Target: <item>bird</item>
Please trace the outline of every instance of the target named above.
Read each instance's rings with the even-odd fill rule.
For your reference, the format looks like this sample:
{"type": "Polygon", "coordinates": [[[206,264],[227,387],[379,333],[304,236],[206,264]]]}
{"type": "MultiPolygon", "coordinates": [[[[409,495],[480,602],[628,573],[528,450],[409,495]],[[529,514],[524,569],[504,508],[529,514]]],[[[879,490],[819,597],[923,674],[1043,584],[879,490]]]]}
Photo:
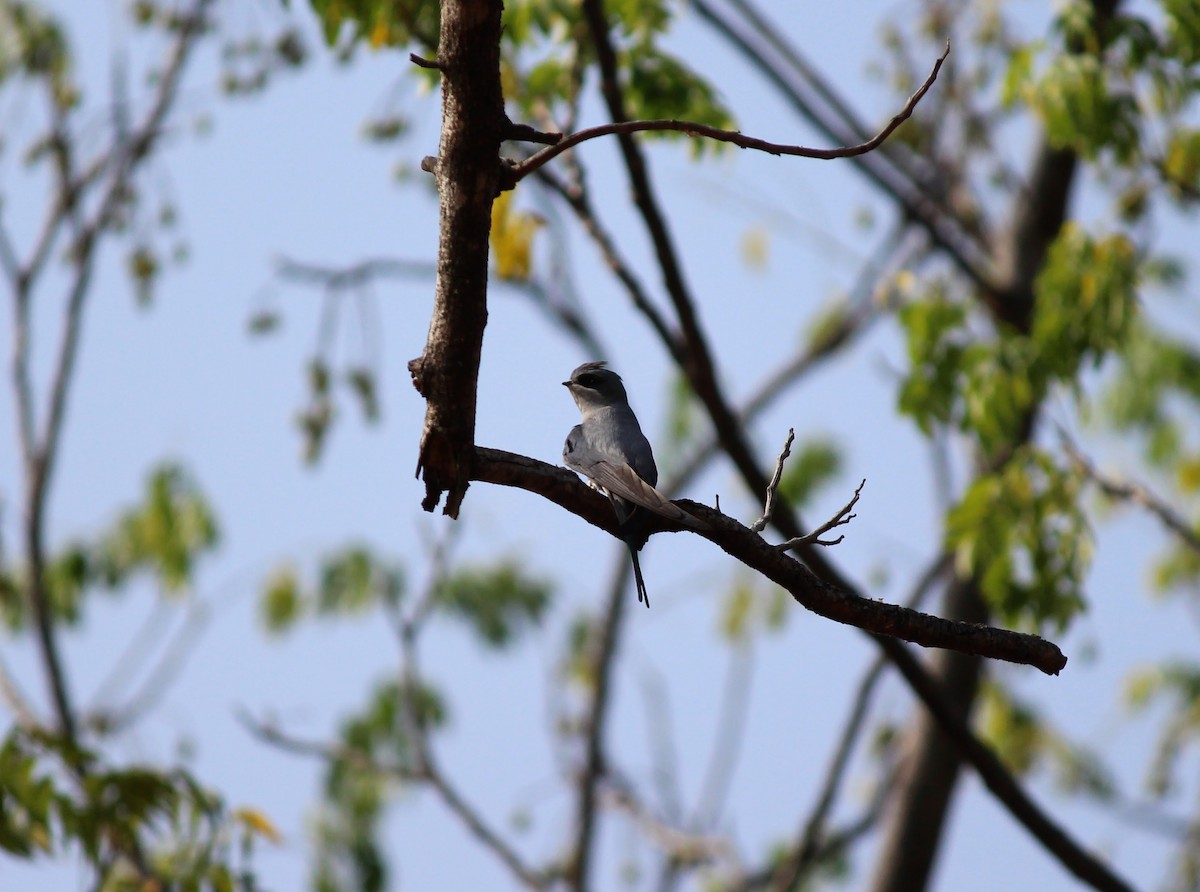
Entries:
{"type": "Polygon", "coordinates": [[[630,405],[621,377],[602,361],[589,361],[576,368],[564,383],[581,412],[582,422],[572,428],[566,439],[562,453],[564,464],[586,478],[591,486],[607,495],[617,516],[619,530],[631,555],[639,601],[649,607],[649,601],[637,554],[644,543],[645,511],[652,512],[690,529],[702,530],[708,527],[673,503],[656,489],[658,473],[651,447],[630,405]]]}

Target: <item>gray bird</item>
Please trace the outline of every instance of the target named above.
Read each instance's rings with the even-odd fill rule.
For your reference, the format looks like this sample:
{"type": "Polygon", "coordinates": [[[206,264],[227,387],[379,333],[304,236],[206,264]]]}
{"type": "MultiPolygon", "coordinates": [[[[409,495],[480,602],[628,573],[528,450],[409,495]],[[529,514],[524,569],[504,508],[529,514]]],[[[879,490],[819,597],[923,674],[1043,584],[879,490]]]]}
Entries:
{"type": "Polygon", "coordinates": [[[694,518],[655,489],[658,473],[651,448],[630,406],[621,378],[600,360],[580,365],[564,383],[581,411],[582,423],[572,428],[564,444],[563,459],[567,467],[585,476],[591,485],[608,496],[616,512],[619,528],[631,554],[639,600],[650,607],[637,553],[646,540],[642,534],[646,519],[641,510],[650,511],[691,529],[702,530],[708,527],[694,518]]]}

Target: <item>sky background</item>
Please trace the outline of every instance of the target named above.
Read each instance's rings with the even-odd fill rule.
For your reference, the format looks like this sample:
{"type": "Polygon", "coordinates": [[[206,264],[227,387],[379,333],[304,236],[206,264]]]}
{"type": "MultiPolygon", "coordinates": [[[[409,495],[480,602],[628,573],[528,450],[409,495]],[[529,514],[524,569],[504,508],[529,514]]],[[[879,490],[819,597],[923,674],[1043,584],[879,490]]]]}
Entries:
{"type": "MultiPolygon", "coordinates": [[[[304,738],[331,739],[338,722],[398,667],[398,647],[381,617],[303,625],[283,639],[266,639],[256,615],[259,588],[283,562],[311,571],[320,555],[362,541],[404,564],[411,592],[426,582],[428,544],[446,534],[450,520],[421,512],[422,485],[413,476],[424,408],[404,367],[423,348],[432,302],[432,281],[382,282],[372,290],[379,321],[381,424],[365,426],[348,399],[318,466],[304,467],[293,416],[305,400],[304,364],[316,345],[321,294],[276,280],[275,257],[339,266],[377,255],[427,261],[436,255],[436,201],[427,183],[396,183],[394,167],[436,152],[439,103],[421,91],[402,53],[359,54],[345,67],[319,48],[300,72],[281,76],[262,95],[230,101],[218,95],[216,46],[209,42],[193,64],[167,149],[148,179],[177,205],[190,259],[165,275],[151,308],[140,309],[110,245],[92,293],[49,515],[51,544],[94,534],[140,497],[148,469],[165,460],[182,462],[200,484],[220,518],[222,545],[200,568],[190,601],[208,613],[201,640],[177,682],[149,719],[110,745],[116,758],[169,764],[185,750],[197,775],[236,805],[261,807],[285,835],[281,847],[262,846],[256,862],[268,889],[299,889],[307,874],[308,830],[322,766],[257,743],[235,719],[242,708],[304,738]],[[411,120],[411,133],[398,145],[375,147],[361,139],[364,120],[393,104],[411,120]],[[269,338],[251,338],[246,321],[264,305],[282,313],[283,329],[269,338]]],[[[622,771],[650,786],[651,716],[670,726],[685,803],[694,806],[709,762],[723,684],[735,663],[754,673],[740,757],[723,823],[752,863],[808,812],[871,647],[863,634],[794,608],[785,629],[736,656],[718,638],[721,596],[747,573],[696,536],[655,536],[642,557],[654,609],[630,613],[610,740],[622,771]]],[[[888,212],[850,165],[731,152],[693,164],[679,145],[649,149],[653,172],[731,395],[745,395],[801,341],[805,321],[849,286],[885,230],[888,212]],[[746,264],[741,240],[751,230],[767,235],[766,265],[746,264]],[[873,230],[855,223],[863,207],[882,214],[873,230]]],[[[621,545],[533,494],[475,483],[464,502],[454,557],[466,564],[512,555],[557,584],[558,601],[543,634],[507,654],[484,653],[460,626],[436,624],[423,645],[424,668],[451,700],[451,726],[435,740],[446,771],[496,825],[522,812],[530,827],[512,838],[535,861],[561,850],[571,813],[551,744],[549,696],[568,621],[584,608],[597,609],[624,555],[621,545]]],[[[932,457],[911,426],[892,417],[904,346],[886,324],[782,398],[751,430],[765,463],[776,455],[788,430],[832,437],[844,450],[844,471],[807,514],[814,521],[833,514],[865,476],[864,498],[833,559],[874,597],[901,600],[940,536],[931,498],[932,457]]],[[[1162,543],[1151,520],[1123,513],[1100,531],[1088,613],[1058,642],[1072,661],[1058,679],[1013,666],[995,670],[1072,735],[1106,751],[1132,793],[1147,762],[1154,722],[1128,723],[1119,704],[1123,674],[1152,658],[1195,653],[1197,625],[1177,604],[1149,602],[1142,565],[1162,543]]],[[[586,356],[511,289],[493,290],[480,379],[477,442],[555,462],[578,412],[559,383],[586,356]]],[[[1077,886],[969,776],[959,792],[935,888],[1072,890],[1077,886]]],[[[665,432],[669,359],[586,242],[573,236],[566,245],[576,287],[652,441],[665,432]]],[[[433,798],[417,790],[390,812],[386,836],[399,889],[507,888],[507,875],[433,798]]],[[[866,72],[878,55],[878,22],[906,7],[800,3],[774,13],[868,120],[883,122],[901,103],[866,72]]],[[[688,13],[667,44],[717,83],[747,134],[823,146],[688,13]]],[[[111,667],[156,608],[153,587],[140,583],[121,600],[96,599],[62,643],[76,700],[90,707],[111,667]]],[[[112,2],[60,2],[92,114],[102,121],[114,51],[128,50],[134,72],[152,56],[112,2]]],[[[1041,783],[1037,796],[1067,828],[1141,886],[1162,881],[1167,847],[1088,804],[1062,802],[1041,783]]],[[[582,149],[594,183],[605,183],[604,219],[661,303],[662,297],[643,231],[629,208],[613,141],[594,141],[582,149]]],[[[0,533],[10,554],[17,552],[20,490],[12,394],[7,378],[0,390],[0,533]]],[[[44,196],[24,175],[15,138],[0,157],[4,223],[27,245],[44,196]]],[[[759,512],[725,464],[718,464],[685,493],[749,522],[759,512]]],[[[80,870],[0,860],[3,888],[85,888],[80,870]]],[[[623,822],[610,822],[601,841],[602,880],[625,861],[650,868],[655,861],[623,822]]],[[[270,33],[285,20],[272,2],[222,3],[221,18],[233,32],[270,33]]],[[[39,706],[46,699],[29,640],[3,639],[3,657],[39,706]]],[[[34,349],[43,386],[62,306],[48,299],[38,304],[34,349]]],[[[7,94],[0,106],[0,130],[13,134],[38,118],[30,102],[7,94]]],[[[911,699],[894,679],[879,691],[879,714],[903,721],[911,699]]],[[[1181,253],[1195,226],[1164,219],[1163,243],[1181,253]]],[[[865,803],[869,770],[853,774],[844,820],[865,803]]],[[[1181,332],[1199,332],[1194,303],[1173,307],[1181,332]]],[[[1112,467],[1129,458],[1103,439],[1091,446],[1112,467]]],[[[1030,135],[1015,132],[1011,158],[1022,164],[1030,135]]],[[[1037,29],[1041,4],[1013,5],[1037,29]]],[[[353,327],[339,343],[338,357],[354,357],[353,327]]],[[[308,44],[319,45],[313,21],[298,13],[308,44]]],[[[517,200],[537,210],[540,199],[523,185],[517,200]]],[[[1084,212],[1102,216],[1101,204],[1082,196],[1084,212]]],[[[0,325],[7,368],[9,309],[0,325]]],[[[166,622],[177,628],[188,609],[175,609],[166,622]]]]}

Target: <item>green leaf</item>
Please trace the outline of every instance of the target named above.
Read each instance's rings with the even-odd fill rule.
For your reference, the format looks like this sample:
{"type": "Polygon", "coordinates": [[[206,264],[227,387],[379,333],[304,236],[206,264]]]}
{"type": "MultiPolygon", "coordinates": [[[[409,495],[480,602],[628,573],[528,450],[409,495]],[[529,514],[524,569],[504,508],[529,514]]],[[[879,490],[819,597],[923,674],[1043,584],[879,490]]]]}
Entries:
{"type": "Polygon", "coordinates": [[[899,411],[911,417],[927,436],[936,425],[945,425],[952,419],[964,363],[967,342],[965,330],[966,310],[960,303],[948,299],[935,287],[929,297],[906,304],[898,311],[898,319],[905,333],[910,364],[909,372],[902,381],[898,401],[899,411]]]}
{"type": "Polygon", "coordinates": [[[440,22],[440,5],[434,0],[310,0],[311,8],[321,22],[326,42],[332,47],[353,47],[364,42],[374,49],[405,46],[415,41],[427,48],[436,48],[440,22]]]}
{"type": "Polygon", "coordinates": [[[507,647],[525,628],[538,625],[550,602],[552,587],[547,581],[527,577],[515,562],[506,561],[494,567],[473,567],[456,571],[439,583],[435,593],[436,601],[448,612],[466,621],[485,644],[498,648],[507,647]]]}
{"type": "Polygon", "coordinates": [[[278,569],[273,573],[265,585],[260,601],[260,616],[267,630],[273,633],[279,633],[289,630],[303,613],[303,602],[300,594],[299,583],[294,568],[286,566],[278,569]]]}
{"type": "Polygon", "coordinates": [[[946,543],[954,552],[960,573],[974,575],[991,607],[1006,625],[1037,629],[1049,625],[1061,632],[1084,606],[1082,583],[1092,555],[1091,530],[1079,504],[1081,480],[1057,466],[1045,453],[1026,445],[997,473],[981,476],[972,483],[959,503],[951,509],[946,518],[946,543]]]}
{"type": "Polygon", "coordinates": [[[389,565],[380,560],[365,546],[351,546],[325,559],[320,570],[317,591],[317,611],[322,614],[352,614],[361,613],[381,602],[395,604],[400,601],[404,590],[403,570],[397,565],[389,565]]]}
{"type": "Polygon", "coordinates": [[[144,504],[123,514],[114,531],[103,538],[97,550],[99,571],[109,586],[115,586],[136,570],[148,570],[154,573],[165,592],[176,592],[190,586],[195,562],[200,555],[215,548],[219,537],[215,517],[206,499],[190,476],[179,465],[167,463],[154,470],[147,481],[144,504]]]}
{"type": "Polygon", "coordinates": [[[1072,381],[1085,359],[1096,365],[1112,351],[1122,347],[1128,338],[1137,315],[1138,299],[1137,294],[1139,259],[1132,243],[1123,234],[1093,239],[1078,224],[1067,222],[1053,243],[1035,283],[1036,302],[1032,336],[1039,353],[1037,361],[1045,374],[1063,381],[1072,381]]]}
{"type": "Polygon", "coordinates": [[[1185,65],[1194,65],[1200,62],[1200,7],[1192,0],[1162,0],[1163,9],[1166,16],[1166,33],[1171,44],[1170,51],[1185,65]]]}

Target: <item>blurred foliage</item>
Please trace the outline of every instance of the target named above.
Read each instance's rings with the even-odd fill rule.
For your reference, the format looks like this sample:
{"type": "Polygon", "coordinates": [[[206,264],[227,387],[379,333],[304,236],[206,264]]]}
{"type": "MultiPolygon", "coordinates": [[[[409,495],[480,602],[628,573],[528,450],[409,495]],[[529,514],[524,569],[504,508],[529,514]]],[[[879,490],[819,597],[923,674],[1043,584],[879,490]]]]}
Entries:
{"type": "Polygon", "coordinates": [[[734,645],[747,643],[763,632],[777,632],[783,629],[792,613],[789,609],[792,599],[788,592],[775,585],[760,585],[750,578],[742,578],[727,591],[721,601],[718,616],[718,629],[723,639],[734,645]]]}
{"type": "Polygon", "coordinates": [[[260,599],[260,616],[267,630],[273,633],[287,632],[305,616],[330,617],[362,615],[379,606],[394,609],[399,606],[405,596],[405,576],[401,565],[383,560],[364,544],[353,544],[322,558],[317,569],[315,583],[307,587],[303,584],[295,567],[285,564],[273,571],[264,584],[260,599]]]}
{"type": "Polygon", "coordinates": [[[434,590],[434,603],[449,614],[463,620],[479,637],[482,644],[499,649],[512,645],[521,633],[538,625],[551,601],[553,587],[548,581],[531,578],[516,561],[503,561],[493,567],[470,567],[457,569],[438,582],[434,590]]]}
{"type": "Polygon", "coordinates": [[[419,776],[422,770],[422,740],[425,734],[446,724],[447,709],[435,689],[410,683],[388,681],[378,685],[362,711],[342,723],[339,754],[329,761],[324,780],[324,798],[315,820],[315,848],[312,884],[320,892],[378,892],[388,887],[387,860],[380,835],[384,807],[403,789],[404,781],[419,776]]]}
{"type": "Polygon", "coordinates": [[[1109,770],[1094,753],[1063,736],[1031,705],[1020,701],[1012,691],[998,681],[989,681],[983,686],[979,709],[978,727],[982,736],[1012,771],[1019,775],[1029,775],[1040,767],[1048,769],[1053,775],[1058,788],[1068,793],[1082,793],[1104,801],[1112,800],[1116,794],[1115,783],[1109,770]]]}
{"type": "MultiPolygon", "coordinates": [[[[203,492],[185,470],[174,463],[162,464],[148,476],[142,503],[123,512],[109,528],[88,541],[69,542],[47,557],[44,580],[57,621],[70,625],[78,624],[82,618],[86,595],[94,591],[125,592],[133,579],[142,574],[150,576],[161,593],[168,597],[185,593],[192,587],[197,560],[217,546],[219,535],[216,519],[203,492]]],[[[23,630],[28,619],[25,568],[0,565],[0,618],[10,630],[23,630]]]]}
{"type": "Polygon", "coordinates": [[[1128,680],[1126,688],[1126,702],[1134,710],[1144,710],[1156,703],[1166,703],[1169,709],[1146,782],[1147,789],[1156,798],[1163,798],[1179,790],[1183,783],[1179,778],[1181,760],[1189,746],[1194,752],[1200,743],[1200,664],[1172,659],[1139,672],[1128,680]]]}
{"type": "Polygon", "coordinates": [[[1080,502],[1081,481],[1078,476],[1059,467],[1048,454],[1031,446],[1022,446],[1000,471],[978,477],[946,517],[946,545],[953,550],[960,573],[968,573],[978,579],[983,594],[1003,625],[1038,630],[1047,625],[1061,632],[1085,605],[1082,583],[1092,554],[1091,529],[1080,502]]]}
{"type": "MultiPolygon", "coordinates": [[[[1141,310],[1149,281],[1178,278],[1178,268],[1146,245],[1157,205],[1194,206],[1200,196],[1200,135],[1195,116],[1200,84],[1200,10],[1194,0],[1168,0],[1120,11],[1097,33],[1088,2],[1070,0],[1057,8],[1050,33],[1022,40],[994,2],[973,13],[973,58],[944,79],[885,151],[912,150],[964,178],[945,182],[956,212],[968,226],[980,222],[999,189],[1019,190],[1000,127],[1031,112],[1057,147],[1077,151],[1113,202],[1104,224],[1065,224],[1038,274],[1027,332],[999,325],[944,267],[903,275],[905,299],[897,314],[908,352],[898,391],[898,407],[928,437],[952,429],[991,470],[968,483],[945,517],[945,537],[961,572],[973,574],[1001,622],[1027,628],[1065,628],[1084,607],[1083,583],[1093,543],[1081,478],[1037,446],[1021,445],[1049,396],[1055,396],[1142,445],[1146,460],[1185,497],[1200,491],[1200,454],[1190,439],[1200,395],[1200,354],[1182,333],[1161,331],[1141,310]],[[991,192],[971,196],[965,180],[981,170],[991,192]]],[[[0,750],[0,848],[22,859],[81,852],[92,864],[112,864],[102,888],[131,887],[134,875],[126,853],[140,847],[169,888],[255,889],[248,861],[255,841],[280,838],[268,816],[251,806],[232,811],[185,772],[105,766],[99,754],[70,750],[48,738],[12,729],[0,750]]],[[[511,647],[544,621],[554,590],[512,560],[446,572],[420,597],[407,592],[404,568],[362,544],[323,557],[311,577],[291,564],[278,567],[263,584],[260,612],[268,631],[283,633],[308,616],[322,620],[383,610],[408,635],[430,618],[454,618],[488,647],[511,647]]],[[[381,828],[386,806],[423,774],[425,736],[446,724],[449,707],[435,686],[408,673],[377,685],[362,708],[343,722],[324,777],[324,800],[316,822],[315,886],[319,889],[383,890],[391,879],[381,828]]],[[[89,592],[124,589],[136,574],[147,574],[165,594],[189,589],[198,559],[218,542],[216,521],[200,490],[178,466],[165,465],[150,475],[144,500],[96,538],[57,547],[44,575],[57,620],[78,624],[89,592]]],[[[510,115],[543,126],[571,123],[595,100],[595,59],[579,3],[566,0],[509,0],[505,10],[501,71],[510,115]]],[[[665,49],[684,6],[664,0],[609,0],[625,104],[633,117],[685,119],[732,129],[734,118],[706,73],[665,49]]],[[[1025,773],[1050,765],[1066,789],[1108,799],[1114,787],[1103,765],[1052,729],[1034,709],[994,683],[985,688],[980,725],[1010,766],[1025,773]]],[[[342,60],[361,47],[436,53],[440,7],[431,0],[308,0],[328,43],[342,60]]],[[[45,86],[53,109],[70,117],[83,101],[59,24],[34,4],[0,0],[0,84],[33,80],[45,86]]],[[[1148,786],[1157,797],[1179,788],[1180,763],[1200,729],[1200,668],[1176,660],[1148,669],[1129,684],[1131,705],[1166,704],[1166,717],[1148,786]]],[[[372,355],[339,367],[331,356],[329,324],[308,370],[309,403],[298,418],[310,462],[321,454],[337,414],[336,388],[346,386],[368,420],[379,417],[378,377],[372,355]]],[[[153,237],[175,226],[175,206],[163,200],[152,215],[132,185],[105,222],[130,236],[125,262],[139,301],[149,303],[168,261],[187,252],[153,237]]],[[[258,94],[276,73],[301,66],[310,58],[299,30],[285,29],[277,37],[229,39],[221,55],[221,86],[230,95],[258,94]]],[[[719,608],[719,630],[733,643],[782,624],[792,612],[785,592],[737,581],[719,608]]],[[[511,191],[495,202],[492,242],[498,278],[523,282],[535,273],[532,245],[540,220],[513,207],[511,191]]],[[[840,471],[836,445],[813,438],[789,462],[781,492],[799,504],[840,471]]],[[[565,675],[581,687],[591,688],[601,621],[581,615],[567,628],[565,675]]],[[[0,564],[0,613],[10,630],[27,631],[24,569],[0,564]]],[[[1176,541],[1155,572],[1158,586],[1180,590],[1200,580],[1200,557],[1176,541]]],[[[885,50],[896,62],[891,84],[908,93],[920,81],[909,36],[897,25],[885,33],[885,50]]],[[[698,426],[694,400],[681,378],[671,398],[669,441],[683,444],[698,426]]],[[[55,134],[42,134],[22,154],[27,165],[62,165],[67,148],[55,134]]],[[[177,7],[137,0],[134,21],[168,31],[181,27],[177,7]]],[[[406,133],[407,114],[390,110],[365,127],[366,138],[388,142],[406,133]]],[[[941,43],[950,12],[930,2],[915,39],[941,43]]],[[[839,315],[817,324],[810,344],[835,336],[839,315]]],[[[722,150],[725,145],[687,139],[694,152],[722,150]]],[[[440,73],[421,68],[410,75],[434,86],[440,73]]],[[[254,325],[269,331],[279,318],[263,314],[254,325]]],[[[677,132],[637,138],[687,140],[677,132]]]]}
{"type": "Polygon", "coordinates": [[[98,870],[95,888],[103,890],[163,888],[229,890],[253,890],[259,888],[253,869],[253,848],[259,838],[277,844],[280,835],[262,811],[246,808],[230,811],[220,796],[202,787],[188,772],[178,769],[166,771],[146,766],[104,767],[96,753],[65,746],[56,738],[12,727],[0,747],[0,851],[25,860],[80,854],[98,870]],[[59,763],[78,781],[73,782],[52,764],[59,763]]]}

